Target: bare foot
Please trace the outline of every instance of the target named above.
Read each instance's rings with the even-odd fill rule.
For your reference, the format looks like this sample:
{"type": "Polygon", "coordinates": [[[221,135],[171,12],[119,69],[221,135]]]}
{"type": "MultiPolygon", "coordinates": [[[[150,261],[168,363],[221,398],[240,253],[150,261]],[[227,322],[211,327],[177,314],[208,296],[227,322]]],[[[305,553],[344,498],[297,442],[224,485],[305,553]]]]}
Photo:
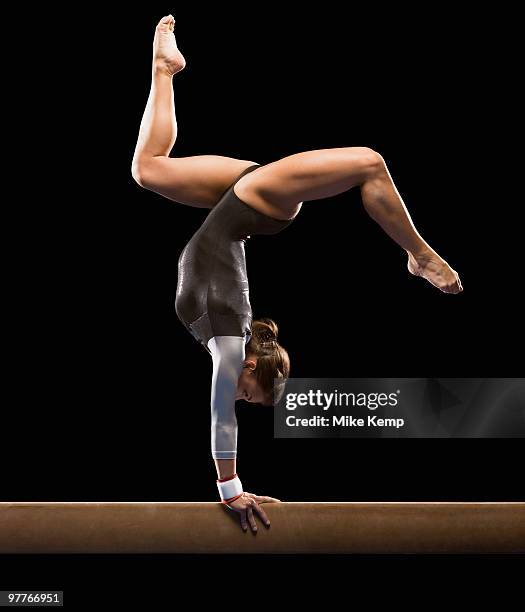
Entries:
{"type": "Polygon", "coordinates": [[[171,14],[162,18],[157,25],[156,28],[153,46],[153,63],[155,69],[165,72],[170,76],[172,76],[183,69],[186,64],[186,60],[178,48],[176,42],[174,33],[175,19],[171,14]]]}
{"type": "Polygon", "coordinates": [[[450,267],[447,262],[442,259],[435,253],[431,251],[427,253],[415,256],[409,253],[408,268],[411,274],[425,278],[433,285],[446,293],[456,294],[462,292],[463,288],[457,272],[450,267]]]}

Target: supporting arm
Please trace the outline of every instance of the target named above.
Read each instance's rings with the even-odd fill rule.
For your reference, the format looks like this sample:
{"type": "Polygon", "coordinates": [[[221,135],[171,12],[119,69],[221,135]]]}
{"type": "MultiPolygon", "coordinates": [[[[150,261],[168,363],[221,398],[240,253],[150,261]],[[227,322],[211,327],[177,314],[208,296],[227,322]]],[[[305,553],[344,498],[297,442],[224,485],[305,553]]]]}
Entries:
{"type": "Polygon", "coordinates": [[[211,444],[212,456],[215,461],[219,478],[224,478],[234,474],[236,470],[237,440],[237,421],[235,413],[235,401],[237,390],[238,380],[241,373],[245,356],[245,338],[238,336],[215,336],[207,343],[212,355],[213,363],[211,398],[211,444]]]}

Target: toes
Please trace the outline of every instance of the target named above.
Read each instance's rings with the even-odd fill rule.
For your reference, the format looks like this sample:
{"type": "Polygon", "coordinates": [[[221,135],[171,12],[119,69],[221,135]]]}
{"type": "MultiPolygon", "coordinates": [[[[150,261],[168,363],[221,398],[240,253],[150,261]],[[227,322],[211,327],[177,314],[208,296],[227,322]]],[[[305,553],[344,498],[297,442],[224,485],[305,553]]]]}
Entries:
{"type": "Polygon", "coordinates": [[[463,291],[461,284],[455,283],[451,285],[447,285],[446,287],[442,288],[442,291],[452,294],[457,294],[463,291]]]}
{"type": "Polygon", "coordinates": [[[463,291],[463,289],[461,281],[458,275],[456,273],[454,282],[453,282],[449,285],[449,289],[450,293],[457,294],[463,291]]]}
{"type": "Polygon", "coordinates": [[[157,26],[160,29],[164,31],[172,30],[175,22],[174,18],[171,14],[166,16],[162,17],[157,26]]]}

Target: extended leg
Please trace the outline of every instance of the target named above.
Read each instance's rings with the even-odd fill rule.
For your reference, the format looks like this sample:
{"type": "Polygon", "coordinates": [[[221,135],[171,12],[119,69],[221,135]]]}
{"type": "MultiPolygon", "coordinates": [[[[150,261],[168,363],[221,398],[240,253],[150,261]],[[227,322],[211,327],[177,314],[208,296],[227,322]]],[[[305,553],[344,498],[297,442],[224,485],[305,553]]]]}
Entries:
{"type": "Polygon", "coordinates": [[[362,147],[351,147],[308,151],[289,156],[266,165],[240,179],[235,188],[237,194],[247,202],[253,201],[268,208],[276,217],[289,218],[295,215],[304,201],[321,199],[335,195],[357,186],[361,187],[362,201],[368,213],[409,255],[408,267],[411,273],[425,278],[444,292],[457,293],[462,290],[461,283],[457,274],[423,239],[416,229],[398,192],[382,157],[375,151],[362,147]]]}
{"type": "Polygon", "coordinates": [[[177,121],[175,111],[173,84],[173,77],[185,67],[186,61],[177,46],[174,34],[175,19],[170,15],[161,19],[156,28],[153,49],[152,84],[149,96],[140,127],[139,134],[132,165],[132,176],[143,187],[156,192],[172,200],[192,206],[210,208],[216,204],[220,196],[245,168],[255,163],[250,161],[214,155],[205,155],[170,159],[169,155],[177,136],[177,121]]]}

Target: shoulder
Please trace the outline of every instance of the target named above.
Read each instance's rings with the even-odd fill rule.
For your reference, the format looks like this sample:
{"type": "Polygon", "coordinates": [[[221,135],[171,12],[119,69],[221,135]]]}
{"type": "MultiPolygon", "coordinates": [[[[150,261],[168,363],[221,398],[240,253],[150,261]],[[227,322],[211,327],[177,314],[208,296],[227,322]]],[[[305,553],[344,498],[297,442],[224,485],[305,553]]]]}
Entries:
{"type": "Polygon", "coordinates": [[[241,336],[214,336],[208,341],[207,346],[213,358],[242,357],[244,360],[245,352],[245,338],[241,336]]]}

